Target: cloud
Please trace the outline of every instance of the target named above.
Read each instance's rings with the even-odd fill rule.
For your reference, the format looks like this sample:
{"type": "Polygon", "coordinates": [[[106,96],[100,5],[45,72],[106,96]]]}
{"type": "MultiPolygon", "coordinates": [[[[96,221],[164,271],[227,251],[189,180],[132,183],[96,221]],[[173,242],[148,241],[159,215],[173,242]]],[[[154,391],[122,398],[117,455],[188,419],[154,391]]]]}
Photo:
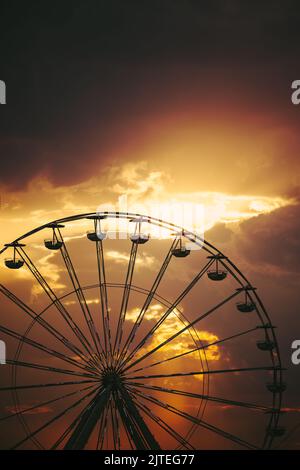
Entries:
{"type": "MultiPolygon", "coordinates": [[[[198,346],[201,346],[205,343],[209,344],[218,341],[218,336],[211,332],[205,330],[195,329],[195,332],[187,330],[178,336],[177,338],[161,348],[159,354],[160,360],[166,359],[173,356],[196,348],[195,341],[198,346]]],[[[183,328],[184,324],[179,319],[175,312],[171,312],[165,321],[161,325],[148,343],[140,349],[136,357],[140,357],[157,346],[162,343],[175,333],[183,328]]],[[[143,321],[156,322],[162,317],[166,309],[161,304],[153,304],[148,308],[143,321]]],[[[218,345],[212,345],[207,347],[204,351],[200,351],[201,360],[214,361],[220,360],[220,350],[218,345]]],[[[126,320],[134,323],[140,311],[138,308],[134,308],[126,313],[126,320]]],[[[190,361],[199,360],[199,353],[197,351],[188,355],[190,361]]],[[[190,362],[191,366],[192,369],[192,362],[190,362]]],[[[196,377],[201,379],[201,376],[196,377]]],[[[154,360],[150,362],[156,362],[154,360]]]]}
{"type": "Polygon", "coordinates": [[[234,231],[230,228],[228,224],[222,223],[216,223],[218,224],[214,225],[211,229],[206,232],[205,236],[207,240],[211,242],[216,243],[216,245],[219,245],[219,243],[225,244],[230,242],[234,236],[235,235],[234,231]]]}
{"type": "Polygon", "coordinates": [[[149,165],[144,161],[137,163],[129,163],[123,166],[121,169],[117,168],[111,168],[109,177],[116,182],[112,187],[112,191],[119,195],[127,195],[131,202],[139,202],[139,200],[148,198],[153,199],[160,197],[165,189],[165,184],[168,179],[167,175],[160,171],[153,171],[149,170],[149,165]]]}
{"type": "MultiPolygon", "coordinates": [[[[94,299],[86,299],[86,304],[89,305],[96,304],[96,305],[100,304],[100,299],[96,298],[94,299]]],[[[65,300],[64,303],[65,306],[77,305],[78,303],[78,301],[72,300],[65,300]]]]}
{"type": "Polygon", "coordinates": [[[32,404],[21,404],[23,405],[18,405],[18,407],[17,408],[13,406],[6,406],[5,409],[8,413],[13,414],[20,412],[24,415],[31,415],[48,414],[52,412],[53,411],[50,407],[46,406],[40,406],[33,408],[35,409],[29,409],[36,405],[32,404]]]}
{"type": "MultiPolygon", "coordinates": [[[[155,320],[157,321],[162,315],[164,309],[162,305],[158,304],[154,304],[149,306],[145,314],[144,319],[144,320],[148,321],[155,320]]],[[[126,319],[134,323],[135,322],[140,311],[140,308],[136,307],[128,311],[126,315],[126,319]]]]}
{"type": "MultiPolygon", "coordinates": [[[[77,184],[69,185],[55,185],[46,178],[38,178],[31,181],[26,190],[2,193],[1,199],[0,222],[3,228],[0,235],[3,242],[8,242],[25,232],[45,223],[65,216],[102,210],[119,210],[142,213],[178,224],[196,230],[201,233],[218,223],[228,223],[237,222],[293,204],[296,199],[295,192],[289,196],[267,196],[257,193],[250,196],[242,193],[233,195],[227,192],[207,191],[182,191],[169,184],[173,174],[165,170],[158,170],[155,165],[144,162],[129,162],[119,167],[106,168],[106,174],[100,174],[77,184]],[[199,213],[198,208],[204,208],[204,217],[199,213]]],[[[73,225],[73,237],[82,235],[83,230],[93,229],[91,223],[80,221],[73,225]]],[[[153,232],[154,237],[158,235],[157,228],[144,225],[144,230],[153,232]]],[[[160,235],[166,235],[161,230],[160,235]]]]}
{"type": "Polygon", "coordinates": [[[283,407],[281,410],[282,412],[287,413],[300,413],[300,406],[298,407],[283,407]]]}
{"type": "MultiPolygon", "coordinates": [[[[58,253],[52,252],[49,253],[40,257],[36,263],[37,268],[40,270],[43,276],[50,285],[52,289],[59,290],[57,291],[62,291],[66,286],[61,280],[61,275],[64,271],[64,268],[60,267],[55,261],[58,253]]],[[[31,293],[33,297],[40,294],[44,293],[43,289],[36,281],[31,288],[31,293]]]]}
{"type": "Polygon", "coordinates": [[[251,262],[278,270],[284,272],[299,274],[300,231],[300,205],[294,205],[278,209],[272,213],[268,214],[264,214],[244,222],[240,226],[240,233],[237,238],[238,246],[244,257],[251,259],[251,262]]]}
{"type": "MultiPolygon", "coordinates": [[[[121,252],[117,250],[109,250],[105,252],[105,256],[106,258],[111,260],[115,263],[118,264],[127,265],[129,261],[130,255],[126,252],[121,252]]],[[[142,267],[153,268],[153,267],[156,263],[156,261],[154,257],[146,254],[147,253],[143,252],[140,257],[137,257],[135,263],[137,267],[142,267]]]]}
{"type": "MultiPolygon", "coordinates": [[[[297,64],[297,41],[283,40],[292,32],[298,37],[297,23],[291,6],[283,8],[277,1],[271,13],[261,4],[258,16],[255,6],[242,6],[236,1],[225,7],[220,1],[216,6],[198,6],[196,2],[177,2],[149,7],[126,5],[100,7],[95,1],[92,6],[81,5],[61,12],[61,19],[55,27],[55,39],[52,33],[56,17],[50,6],[47,17],[38,12],[39,26],[28,21],[26,33],[29,42],[21,42],[11,36],[11,29],[18,23],[21,29],[23,15],[30,19],[31,9],[14,11],[11,19],[7,10],[3,13],[2,46],[3,63],[8,58],[8,91],[13,97],[5,108],[5,117],[0,136],[0,152],[3,156],[0,179],[2,186],[23,189],[33,179],[44,177],[57,186],[72,186],[104,172],[107,165],[117,169],[127,162],[149,161],[157,167],[149,176],[147,186],[137,186],[136,190],[148,194],[159,181],[160,174],[168,173],[177,191],[196,190],[252,192],[254,186],[258,195],[265,191],[281,193],[297,183],[296,170],[290,182],[290,167],[298,169],[299,134],[297,128],[298,115],[293,112],[289,97],[290,72],[297,64]],[[21,87],[16,69],[23,69],[21,87]],[[275,28],[281,31],[280,37],[271,33],[275,28]]],[[[116,180],[113,190],[122,191],[123,185],[116,180]]]]}

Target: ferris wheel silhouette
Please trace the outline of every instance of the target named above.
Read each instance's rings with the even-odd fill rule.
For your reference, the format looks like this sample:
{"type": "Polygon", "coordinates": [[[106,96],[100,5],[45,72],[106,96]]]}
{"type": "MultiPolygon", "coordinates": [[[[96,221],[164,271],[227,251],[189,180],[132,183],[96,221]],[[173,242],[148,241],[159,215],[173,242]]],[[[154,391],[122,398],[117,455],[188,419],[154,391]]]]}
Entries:
{"type": "MultiPolygon", "coordinates": [[[[283,381],[280,354],[273,324],[255,288],[229,258],[214,246],[194,233],[170,223],[144,215],[115,212],[100,212],[66,217],[40,226],[4,246],[0,254],[5,257],[4,264],[11,272],[11,279],[20,272],[26,272],[25,280],[33,279],[44,304],[37,311],[36,304],[21,299],[21,294],[0,283],[0,293],[11,303],[14,313],[8,316],[14,327],[6,325],[2,314],[0,332],[8,337],[15,346],[15,356],[7,359],[10,373],[0,391],[12,400],[13,407],[2,410],[0,425],[4,429],[11,422],[18,422],[20,439],[9,442],[11,448],[60,449],[186,449],[205,448],[210,437],[216,437],[218,445],[248,449],[271,448],[274,438],[284,435],[284,428],[279,425],[282,395],[287,385],[283,381]],[[105,249],[109,241],[104,224],[113,220],[124,220],[134,228],[126,242],[129,253],[121,259],[126,263],[123,280],[107,280],[111,262],[111,251],[105,249]],[[51,283],[30,250],[39,246],[36,238],[44,238],[43,249],[60,260],[59,274],[70,287],[63,292],[51,283]],[[162,259],[151,278],[148,270],[144,276],[149,286],[138,285],[147,262],[140,250],[153,244],[150,227],[161,228],[169,234],[163,242],[154,241],[162,259]],[[243,358],[243,366],[231,366],[229,360],[220,367],[213,369],[214,355],[223,347],[228,348],[237,341],[241,348],[245,343],[253,353],[243,358]],[[226,337],[205,337],[198,328],[213,317],[215,324],[224,313],[224,309],[230,309],[236,320],[226,322],[226,337]],[[218,415],[209,411],[211,406],[232,409],[238,425],[236,433],[210,420],[218,415]],[[239,386],[234,397],[226,395],[237,379],[247,387],[247,396],[256,396],[251,384],[264,383],[259,392],[265,403],[252,402],[244,399],[239,386]],[[71,238],[64,234],[77,223],[90,224],[90,230],[78,237],[81,244],[73,257],[70,248],[71,238]],[[93,268],[98,275],[95,283],[82,282],[85,270],[91,267],[88,257],[92,251],[94,255],[93,268]],[[255,442],[245,437],[250,423],[241,416],[245,411],[256,420],[255,442]],[[185,287],[170,300],[175,276],[185,287]],[[201,300],[206,290],[210,304],[202,310],[201,300]],[[180,307],[192,294],[193,298],[186,312],[180,307]],[[168,296],[162,295],[160,289],[167,280],[168,296]],[[189,260],[193,260],[193,270],[183,271],[189,260]],[[222,287],[230,280],[231,285],[225,296],[222,287]],[[222,395],[222,381],[226,376],[226,389],[222,395]],[[140,270],[135,281],[137,266],[140,270]]],[[[233,346],[233,362],[243,353],[233,346]]],[[[117,269],[118,278],[124,273],[117,269]]]]}

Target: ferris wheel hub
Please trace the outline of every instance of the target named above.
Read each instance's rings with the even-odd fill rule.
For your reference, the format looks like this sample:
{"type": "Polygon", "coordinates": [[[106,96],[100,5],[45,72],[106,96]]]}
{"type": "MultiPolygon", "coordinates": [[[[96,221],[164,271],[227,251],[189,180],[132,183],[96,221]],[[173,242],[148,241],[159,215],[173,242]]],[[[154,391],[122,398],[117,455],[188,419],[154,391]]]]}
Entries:
{"type": "Polygon", "coordinates": [[[110,388],[115,389],[119,388],[122,384],[122,377],[120,373],[113,367],[107,367],[102,373],[101,378],[103,387],[105,388],[109,387],[110,388]]]}

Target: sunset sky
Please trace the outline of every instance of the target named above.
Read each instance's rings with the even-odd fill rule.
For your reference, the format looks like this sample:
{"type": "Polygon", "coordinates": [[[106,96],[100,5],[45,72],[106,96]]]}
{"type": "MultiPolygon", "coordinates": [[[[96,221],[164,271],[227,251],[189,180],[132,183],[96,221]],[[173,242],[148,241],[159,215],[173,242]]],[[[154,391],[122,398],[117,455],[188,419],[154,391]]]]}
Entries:
{"type": "MultiPolygon", "coordinates": [[[[203,204],[205,238],[229,256],[258,289],[277,330],[288,386],[283,405],[289,412],[281,418],[289,432],[300,422],[299,380],[300,368],[291,364],[291,342],[300,337],[299,307],[300,189],[300,107],[291,103],[291,82],[300,78],[299,49],[299,5],[295,0],[264,2],[213,1],[207,2],[170,0],[145,2],[113,0],[109,2],[91,1],[84,2],[21,3],[15,9],[7,1],[1,8],[0,53],[0,77],[7,85],[7,105],[0,107],[0,195],[0,240],[1,246],[33,228],[55,219],[115,206],[118,211],[118,198],[126,196],[129,210],[142,206],[149,210],[178,203],[203,204]]],[[[63,274],[57,269],[59,263],[46,253],[41,261],[52,282],[60,289],[64,286],[63,274]]],[[[127,252],[125,246],[115,247],[111,240],[107,254],[116,275],[127,252]]],[[[0,279],[18,288],[18,281],[26,285],[26,299],[35,294],[29,279],[12,280],[1,264],[0,279]]],[[[144,250],[149,270],[155,272],[159,262],[159,251],[156,246],[152,252],[144,250]]],[[[300,448],[300,428],[282,444],[283,448],[300,448]]],[[[201,333],[213,336],[227,330],[225,325],[211,325],[201,333]]],[[[197,269],[195,263],[185,271],[186,277],[197,269]]],[[[87,230],[75,227],[75,236],[87,230]]],[[[180,223],[172,213],[170,222],[180,223]]],[[[92,274],[85,272],[87,285],[92,274]]]]}

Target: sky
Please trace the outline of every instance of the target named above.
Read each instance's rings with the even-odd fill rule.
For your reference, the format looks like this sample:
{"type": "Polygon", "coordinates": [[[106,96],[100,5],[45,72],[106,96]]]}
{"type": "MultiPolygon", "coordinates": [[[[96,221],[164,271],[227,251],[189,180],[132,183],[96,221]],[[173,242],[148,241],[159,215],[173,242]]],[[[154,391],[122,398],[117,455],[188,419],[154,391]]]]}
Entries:
{"type": "MultiPolygon", "coordinates": [[[[133,210],[139,205],[150,211],[180,203],[204,205],[203,229],[206,239],[228,255],[257,287],[276,326],[288,383],[284,406],[289,411],[282,419],[290,433],[299,421],[299,369],[291,364],[291,343],[300,333],[298,314],[299,258],[299,195],[300,107],[291,103],[291,83],[299,77],[299,7],[296,1],[239,2],[235,0],[224,2],[217,0],[208,3],[193,1],[90,1],[83,2],[52,2],[47,6],[38,2],[25,2],[16,6],[7,1],[1,4],[2,27],[0,33],[0,77],[7,85],[7,104],[0,107],[0,185],[1,199],[0,222],[0,243],[4,244],[37,226],[60,217],[96,211],[98,207],[118,207],[120,197],[127,198],[128,207],[133,210]]],[[[44,259],[44,271],[52,274],[52,282],[58,286],[65,283],[54,259],[44,259]]],[[[295,430],[283,442],[281,447],[300,448],[300,433],[295,430]]],[[[116,266],[116,251],[120,261],[126,250],[113,247],[109,250],[112,266],[116,266]]],[[[144,255],[157,267],[158,251],[144,255]]],[[[166,211],[167,220],[178,222],[178,214],[166,211]]],[[[31,281],[24,279],[28,293],[32,294],[31,281]]],[[[8,274],[1,268],[1,276],[8,282],[8,274]]],[[[216,326],[209,333],[215,334],[216,326]]]]}

